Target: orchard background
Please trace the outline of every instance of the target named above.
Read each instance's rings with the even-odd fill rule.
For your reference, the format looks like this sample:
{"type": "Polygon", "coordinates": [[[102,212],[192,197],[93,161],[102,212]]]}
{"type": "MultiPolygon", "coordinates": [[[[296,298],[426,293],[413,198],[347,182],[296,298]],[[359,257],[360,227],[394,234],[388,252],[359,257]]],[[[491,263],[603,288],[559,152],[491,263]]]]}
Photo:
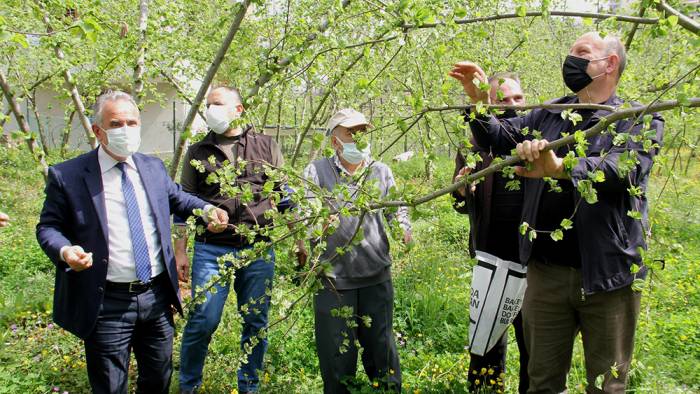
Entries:
{"type": "MultiPolygon", "coordinates": [[[[375,158],[391,164],[399,189],[393,199],[410,205],[416,243],[410,248],[394,241],[395,327],[406,393],[466,392],[467,367],[468,299],[472,262],[467,253],[469,219],[454,212],[449,194],[433,193],[451,185],[454,153],[470,136],[459,109],[467,104],[461,86],[446,75],[452,64],[463,59],[477,62],[489,73],[506,70],[519,72],[529,105],[568,94],[561,77],[561,63],[577,36],[590,30],[619,35],[628,49],[628,63],[617,94],[645,105],[667,101],[664,144],[657,158],[646,196],[650,204],[650,245],[645,260],[653,270],[645,284],[629,390],[639,393],[700,393],[700,168],[697,148],[700,141],[699,95],[700,43],[697,1],[583,2],[542,1],[366,0],[185,1],[147,0],[6,0],[0,4],[0,79],[4,100],[0,102],[0,209],[12,217],[11,225],[0,232],[0,393],[89,392],[81,342],[50,322],[54,267],[37,245],[33,232],[43,200],[44,168],[77,155],[94,144],[89,131],[90,107],[100,90],[117,87],[135,94],[145,117],[152,108],[170,108],[172,98],[162,93],[164,85],[186,104],[182,116],[155,138],[173,140],[172,150],[153,151],[165,159],[176,179],[182,151],[196,135],[198,112],[210,84],[239,86],[245,100],[247,122],[280,140],[288,164],[278,172],[294,179],[312,159],[329,153],[322,130],[329,116],[341,107],[361,109],[375,126],[367,138],[375,158]],[[56,140],[45,113],[58,111],[65,120],[56,140]],[[36,94],[53,91],[59,107],[42,105],[36,94]],[[416,153],[408,162],[392,162],[392,157],[407,150],[416,153]]],[[[273,237],[278,255],[266,368],[261,389],[263,393],[320,392],[322,387],[313,337],[312,282],[297,288],[293,283],[292,238],[281,225],[273,237]]],[[[206,359],[203,393],[235,392],[235,371],[242,355],[239,346],[239,318],[231,299],[206,359]]],[[[578,343],[569,377],[569,391],[582,393],[586,384],[582,352],[578,343]]],[[[517,386],[517,348],[511,339],[506,380],[492,389],[513,392],[517,386]]],[[[383,203],[369,198],[359,210],[383,203]]],[[[175,343],[176,382],[180,336],[175,343]]],[[[179,334],[185,321],[177,318],[179,334]]]]}

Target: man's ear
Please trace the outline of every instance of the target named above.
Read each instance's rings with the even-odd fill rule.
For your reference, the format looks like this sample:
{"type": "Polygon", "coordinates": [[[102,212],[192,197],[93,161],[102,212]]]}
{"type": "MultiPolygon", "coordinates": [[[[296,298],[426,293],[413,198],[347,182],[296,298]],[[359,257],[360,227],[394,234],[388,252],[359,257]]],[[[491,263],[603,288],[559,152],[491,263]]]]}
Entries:
{"type": "Polygon", "coordinates": [[[103,130],[98,126],[94,124],[91,125],[92,130],[100,144],[103,144],[106,139],[106,135],[104,130],[103,130]]]}
{"type": "Polygon", "coordinates": [[[333,134],[331,133],[329,137],[330,139],[332,149],[333,147],[336,151],[337,150],[341,148],[338,141],[337,142],[337,137],[333,134]]]}
{"type": "Polygon", "coordinates": [[[236,110],[239,114],[242,114],[244,112],[244,108],[242,104],[239,104],[235,106],[236,110]]]}
{"type": "Polygon", "coordinates": [[[619,56],[616,54],[610,54],[608,60],[606,69],[606,73],[611,74],[618,71],[620,62],[619,56]]]}

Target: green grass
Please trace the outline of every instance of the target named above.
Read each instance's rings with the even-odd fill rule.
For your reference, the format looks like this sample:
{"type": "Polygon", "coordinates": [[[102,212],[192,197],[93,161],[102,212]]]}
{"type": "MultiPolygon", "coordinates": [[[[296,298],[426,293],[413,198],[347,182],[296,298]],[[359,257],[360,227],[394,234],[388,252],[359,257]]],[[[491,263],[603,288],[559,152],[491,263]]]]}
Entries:
{"type": "MultiPolygon", "coordinates": [[[[80,340],[51,324],[50,307],[52,298],[53,268],[35,242],[34,229],[43,198],[42,179],[25,150],[9,150],[0,146],[0,209],[9,213],[13,219],[11,227],[0,230],[0,347],[0,393],[49,393],[55,388],[73,393],[89,392],[80,340]]],[[[405,391],[426,393],[465,392],[469,358],[465,349],[468,327],[468,298],[472,264],[467,249],[468,220],[453,211],[449,199],[442,198],[420,207],[414,224],[416,244],[410,252],[394,243],[395,325],[399,346],[405,391]]],[[[649,194],[653,232],[649,257],[666,259],[666,269],[655,269],[643,298],[630,389],[637,393],[677,393],[700,392],[700,295],[698,289],[700,274],[700,213],[697,207],[700,190],[700,166],[695,165],[688,178],[679,178],[669,183],[660,198],[659,192],[666,178],[663,174],[654,174],[649,194]]],[[[279,248],[271,321],[283,320],[272,328],[262,393],[318,393],[322,388],[314,346],[312,309],[307,297],[285,318],[285,308],[303,293],[289,281],[291,261],[284,248],[279,248]]],[[[204,391],[208,393],[231,393],[236,387],[236,369],[240,354],[238,343],[240,328],[232,294],[221,325],[212,342],[205,370],[204,391]]],[[[438,159],[433,181],[422,180],[424,165],[420,158],[393,166],[399,184],[407,182],[412,190],[430,191],[445,184],[452,172],[452,160],[438,159]]],[[[570,392],[582,392],[585,377],[582,350],[578,340],[569,381],[570,392]]],[[[517,349],[511,332],[505,390],[513,393],[517,385],[517,349]]],[[[175,346],[175,366],[178,367],[179,341],[184,321],[177,318],[178,334],[175,346]]],[[[360,365],[358,376],[366,389],[370,387],[360,365]]]]}

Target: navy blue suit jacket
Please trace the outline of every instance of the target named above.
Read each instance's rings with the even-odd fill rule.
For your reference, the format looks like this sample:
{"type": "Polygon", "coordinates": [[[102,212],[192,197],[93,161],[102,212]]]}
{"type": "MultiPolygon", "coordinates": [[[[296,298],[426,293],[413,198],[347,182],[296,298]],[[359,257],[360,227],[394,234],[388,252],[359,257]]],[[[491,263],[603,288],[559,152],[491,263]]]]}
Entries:
{"type": "MultiPolygon", "coordinates": [[[[80,156],[50,167],[45,191],[46,198],[36,230],[37,238],[42,249],[56,266],[53,312],[54,321],[65,329],[83,339],[91,333],[95,325],[103,299],[109,258],[107,220],[101,172],[96,149],[80,156]],[[93,266],[80,272],[65,270],[69,267],[59,256],[61,247],[78,244],[87,252],[93,252],[93,266]]],[[[160,159],[136,153],[133,158],[141,178],[153,213],[162,248],[162,256],[171,285],[172,304],[181,312],[177,274],[171,239],[170,212],[185,217],[191,215],[193,209],[204,208],[205,202],[182,191],[180,187],[170,179],[163,163],[160,159]]]]}

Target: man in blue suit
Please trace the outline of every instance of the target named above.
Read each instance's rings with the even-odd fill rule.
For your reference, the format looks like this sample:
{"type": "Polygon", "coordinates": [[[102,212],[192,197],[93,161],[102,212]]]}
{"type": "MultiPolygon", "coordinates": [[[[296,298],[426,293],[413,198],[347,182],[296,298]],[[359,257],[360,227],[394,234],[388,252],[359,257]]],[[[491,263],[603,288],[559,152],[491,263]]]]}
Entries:
{"type": "Polygon", "coordinates": [[[170,228],[170,212],[187,217],[196,209],[202,209],[210,231],[224,231],[229,220],[226,212],[182,191],[168,176],[162,161],[136,152],[140,143],[140,113],[131,96],[120,91],[109,91],[96,99],[93,130],[101,145],[97,149],[50,168],[46,189],[46,198],[36,233],[41,247],[56,266],[53,318],[59,325],[84,340],[89,381],[94,393],[127,393],[130,351],[133,347],[138,364],[137,393],[168,393],[172,372],[172,349],[174,333],[173,306],[182,313],[170,228]]]}

